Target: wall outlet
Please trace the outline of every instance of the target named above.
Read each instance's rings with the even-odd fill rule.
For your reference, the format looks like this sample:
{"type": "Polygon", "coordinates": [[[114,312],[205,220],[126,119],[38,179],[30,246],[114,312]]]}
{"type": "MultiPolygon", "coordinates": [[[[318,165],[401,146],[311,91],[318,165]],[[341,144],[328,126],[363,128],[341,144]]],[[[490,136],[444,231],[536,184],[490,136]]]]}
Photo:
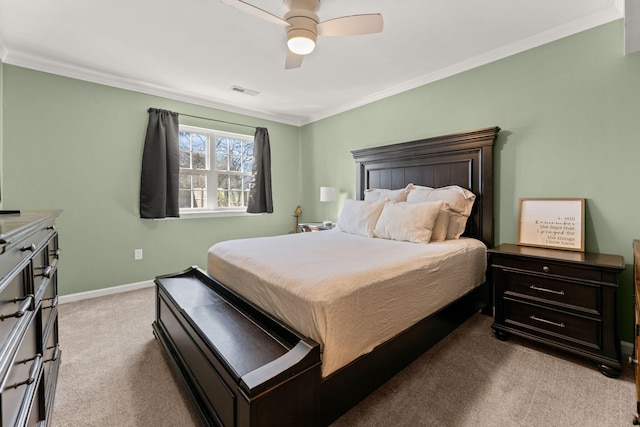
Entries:
{"type": "Polygon", "coordinates": [[[142,260],[143,258],[143,250],[141,249],[135,249],[134,252],[134,260],[142,260]]]}

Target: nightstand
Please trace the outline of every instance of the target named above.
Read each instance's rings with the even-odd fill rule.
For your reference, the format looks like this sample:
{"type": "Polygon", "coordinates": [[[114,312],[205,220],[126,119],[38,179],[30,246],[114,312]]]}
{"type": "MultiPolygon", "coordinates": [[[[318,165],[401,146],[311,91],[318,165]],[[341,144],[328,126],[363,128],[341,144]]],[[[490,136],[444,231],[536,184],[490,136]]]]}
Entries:
{"type": "Polygon", "coordinates": [[[330,230],[335,227],[335,224],[333,224],[325,226],[323,222],[319,222],[317,223],[303,223],[299,224],[299,231],[302,232],[310,232],[323,231],[330,230]]]}
{"type": "Polygon", "coordinates": [[[619,342],[616,333],[616,292],[618,287],[617,276],[625,267],[623,256],[594,253],[586,253],[503,244],[488,251],[490,270],[494,287],[495,317],[492,329],[499,339],[507,339],[510,333],[591,359],[603,374],[610,377],[618,377],[621,371],[619,342]]]}

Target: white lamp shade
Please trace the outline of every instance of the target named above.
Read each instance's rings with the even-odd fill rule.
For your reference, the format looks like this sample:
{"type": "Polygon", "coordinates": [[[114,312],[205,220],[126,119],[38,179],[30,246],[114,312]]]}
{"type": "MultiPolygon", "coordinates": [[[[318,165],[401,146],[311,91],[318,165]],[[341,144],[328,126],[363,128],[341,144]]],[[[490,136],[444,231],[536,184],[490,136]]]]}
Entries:
{"type": "Polygon", "coordinates": [[[320,190],[320,201],[323,202],[331,202],[335,201],[336,197],[336,191],[335,187],[321,187],[320,190]]]}

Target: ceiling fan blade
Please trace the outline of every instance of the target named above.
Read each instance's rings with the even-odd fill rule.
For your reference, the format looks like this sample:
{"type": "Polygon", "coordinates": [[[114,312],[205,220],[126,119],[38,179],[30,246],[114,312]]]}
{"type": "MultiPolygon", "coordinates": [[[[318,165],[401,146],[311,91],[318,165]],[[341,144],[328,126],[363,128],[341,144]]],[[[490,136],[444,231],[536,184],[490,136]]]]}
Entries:
{"type": "Polygon", "coordinates": [[[383,28],[383,22],[382,15],[378,13],[376,14],[364,14],[341,17],[325,21],[317,25],[318,34],[324,36],[344,36],[369,34],[381,32],[383,28]]]}
{"type": "Polygon", "coordinates": [[[298,68],[301,66],[304,56],[305,55],[299,55],[287,50],[287,54],[285,64],[285,68],[286,70],[291,69],[298,68]]]}
{"type": "Polygon", "coordinates": [[[291,25],[279,17],[278,17],[264,10],[243,1],[239,0],[219,0],[225,4],[231,6],[239,10],[269,22],[284,26],[288,26],[291,25]]]}

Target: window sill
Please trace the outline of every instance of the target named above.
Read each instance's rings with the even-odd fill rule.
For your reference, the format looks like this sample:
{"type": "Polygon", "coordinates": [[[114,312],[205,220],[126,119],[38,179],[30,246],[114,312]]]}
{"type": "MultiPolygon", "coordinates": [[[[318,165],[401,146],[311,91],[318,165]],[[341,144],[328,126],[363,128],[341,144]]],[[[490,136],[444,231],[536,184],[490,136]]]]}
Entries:
{"type": "Polygon", "coordinates": [[[203,210],[196,211],[180,211],[180,219],[204,218],[225,217],[257,216],[258,214],[247,213],[246,211],[222,210],[221,211],[203,210]]]}

